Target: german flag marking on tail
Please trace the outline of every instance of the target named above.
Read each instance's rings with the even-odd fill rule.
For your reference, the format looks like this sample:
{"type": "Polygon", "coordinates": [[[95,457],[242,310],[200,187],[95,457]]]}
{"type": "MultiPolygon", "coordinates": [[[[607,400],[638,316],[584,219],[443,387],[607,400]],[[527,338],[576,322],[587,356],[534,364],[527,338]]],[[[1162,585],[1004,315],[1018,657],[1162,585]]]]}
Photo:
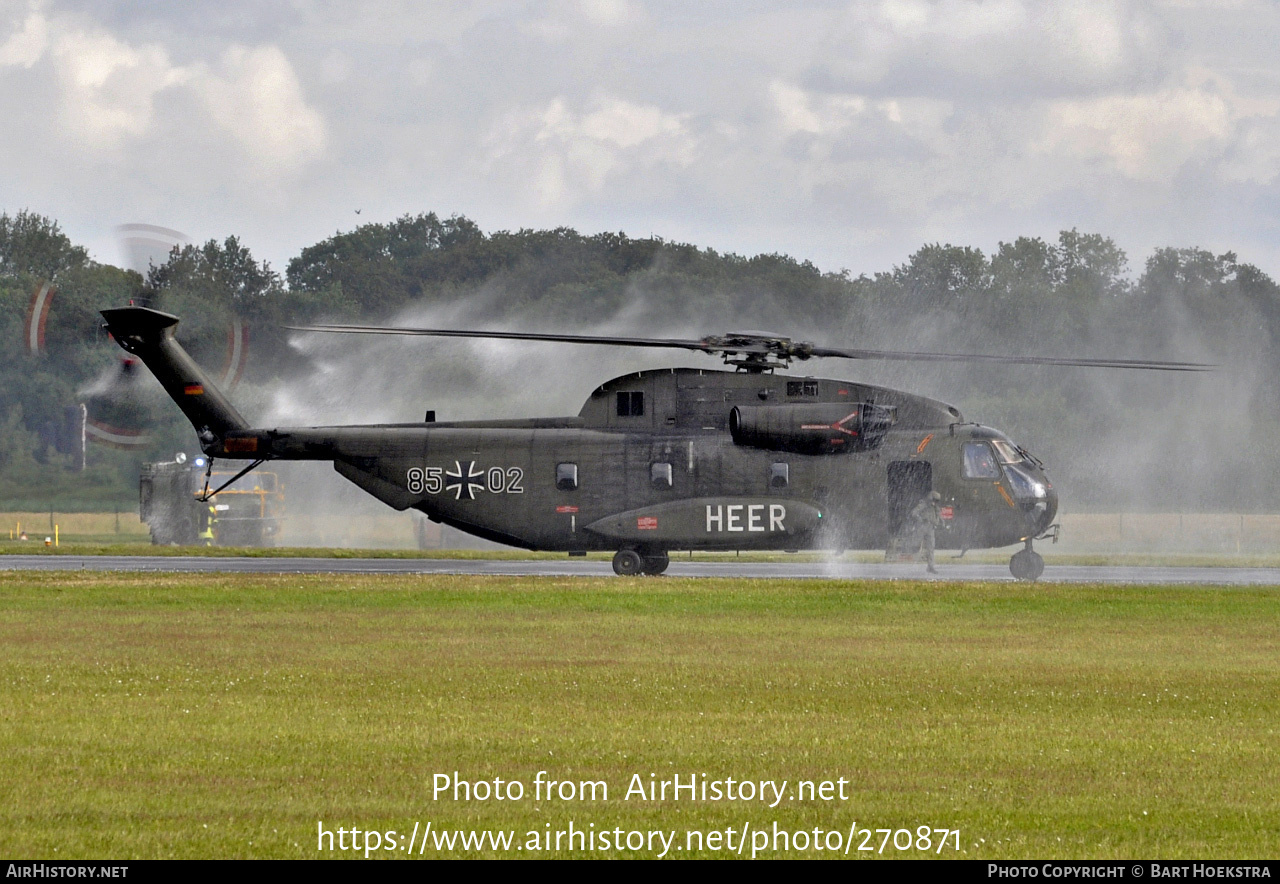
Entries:
{"type": "Polygon", "coordinates": [[[205,391],[202,384],[188,384],[184,386],[184,394],[190,396],[203,395],[205,391]]]}

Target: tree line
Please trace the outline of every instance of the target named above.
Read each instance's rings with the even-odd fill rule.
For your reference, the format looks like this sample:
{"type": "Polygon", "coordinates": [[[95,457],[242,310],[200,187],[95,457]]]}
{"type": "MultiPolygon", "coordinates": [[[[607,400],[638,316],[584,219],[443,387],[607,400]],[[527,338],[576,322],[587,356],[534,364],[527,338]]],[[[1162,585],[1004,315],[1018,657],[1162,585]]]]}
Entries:
{"type": "Polygon", "coordinates": [[[164,262],[140,272],[95,261],[48,217],[24,210],[0,216],[0,332],[5,354],[0,373],[0,508],[14,508],[51,495],[92,508],[135,504],[138,462],[165,458],[193,441],[176,408],[155,407],[143,415],[154,443],[146,450],[124,452],[92,447],[83,473],[57,434],[69,410],[119,373],[120,351],[106,340],[97,310],[130,302],[151,304],[182,317],[181,339],[202,363],[215,369],[224,357],[228,324],[236,316],[250,325],[252,346],[245,384],[262,389],[301,365],[279,326],[319,320],[389,322],[402,311],[440,309],[492,327],[588,332],[597,327],[648,335],[764,328],[831,345],[883,349],[1196,360],[1222,364],[1212,380],[1097,376],[1079,370],[964,368],[917,365],[803,365],[801,372],[862,377],[948,399],[976,418],[1032,443],[1091,506],[1132,489],[1116,482],[1123,460],[1155,478],[1144,489],[1145,506],[1266,509],[1280,489],[1273,479],[1280,400],[1271,379],[1280,367],[1280,288],[1265,272],[1230,253],[1183,247],[1158,248],[1136,269],[1116,242],[1102,234],[1065,230],[1054,240],[1023,236],[987,252],[969,245],[925,244],[892,268],[870,273],[824,272],[808,261],[779,254],[741,255],[625,233],[582,234],[569,228],[485,232],[469,218],[419,214],[341,232],[303,249],[279,273],[234,236],[175,248],[164,262]],[[42,355],[29,354],[24,329],[33,292],[45,281],[54,287],[42,355]]]}

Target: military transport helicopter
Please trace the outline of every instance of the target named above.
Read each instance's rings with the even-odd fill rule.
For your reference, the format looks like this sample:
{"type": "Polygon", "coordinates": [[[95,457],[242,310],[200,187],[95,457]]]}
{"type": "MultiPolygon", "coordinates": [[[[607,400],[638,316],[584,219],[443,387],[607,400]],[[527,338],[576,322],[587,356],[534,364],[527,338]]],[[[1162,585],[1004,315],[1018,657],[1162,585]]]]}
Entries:
{"type": "Polygon", "coordinates": [[[1031,543],[1053,531],[1059,498],[1040,461],[995,429],[968,422],[954,406],[919,395],[850,381],[780,375],[776,370],[814,357],[972,362],[1187,371],[1212,368],[1198,363],[919,353],[829,348],[763,332],[740,332],[694,340],[363,326],[307,326],[298,331],[484,338],[690,350],[719,356],[735,370],[682,368],[639,371],[609,380],[594,390],[576,417],[446,422],[429,412],[421,423],[333,427],[253,428],[174,339],[178,317],[148,308],[127,307],[102,311],[108,331],[123,348],[143,361],[190,420],[207,457],[252,461],[236,479],[268,460],[330,460],[339,474],[395,509],[417,508],[430,518],[480,537],[521,548],[567,552],[614,551],[613,568],[619,575],[659,574],[668,568],[670,550],[886,549],[916,504],[936,490],[942,497],[940,548],[967,550],[1024,544],[1009,562],[1014,577],[1035,580],[1045,565],[1031,543]]]}

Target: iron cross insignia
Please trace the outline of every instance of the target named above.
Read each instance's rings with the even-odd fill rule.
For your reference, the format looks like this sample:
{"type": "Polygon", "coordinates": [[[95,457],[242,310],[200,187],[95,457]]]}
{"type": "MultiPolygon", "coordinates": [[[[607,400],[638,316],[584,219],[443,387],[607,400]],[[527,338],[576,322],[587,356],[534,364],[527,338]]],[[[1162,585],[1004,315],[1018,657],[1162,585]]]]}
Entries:
{"type": "Polygon", "coordinates": [[[468,500],[474,500],[476,492],[486,490],[484,485],[470,480],[483,477],[485,471],[476,468],[474,461],[469,461],[465,473],[459,461],[455,461],[455,471],[446,471],[445,476],[455,479],[456,481],[446,483],[446,490],[454,491],[456,500],[460,500],[465,492],[468,500]]]}

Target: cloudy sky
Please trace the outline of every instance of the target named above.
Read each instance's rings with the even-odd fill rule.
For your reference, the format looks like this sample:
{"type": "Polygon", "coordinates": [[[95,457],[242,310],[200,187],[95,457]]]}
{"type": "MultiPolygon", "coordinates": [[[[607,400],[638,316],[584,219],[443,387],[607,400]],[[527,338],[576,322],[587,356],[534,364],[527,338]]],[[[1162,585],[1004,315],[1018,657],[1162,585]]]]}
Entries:
{"type": "Polygon", "coordinates": [[[356,224],[425,211],[469,216],[487,230],[560,226],[653,235],[746,254],[781,252],[854,274],[887,269],[927,241],[993,247],[1000,241],[1074,227],[1115,237],[1138,266],[1153,246],[1228,248],[1280,278],[1280,6],[1270,0],[1088,0],[883,0],[879,2],[562,0],[491,2],[87,0],[0,0],[0,211],[26,208],[55,217],[102,261],[121,262],[114,227],[140,221],[177,228],[198,240],[234,234],[279,269],[302,247],[356,224]]]}

